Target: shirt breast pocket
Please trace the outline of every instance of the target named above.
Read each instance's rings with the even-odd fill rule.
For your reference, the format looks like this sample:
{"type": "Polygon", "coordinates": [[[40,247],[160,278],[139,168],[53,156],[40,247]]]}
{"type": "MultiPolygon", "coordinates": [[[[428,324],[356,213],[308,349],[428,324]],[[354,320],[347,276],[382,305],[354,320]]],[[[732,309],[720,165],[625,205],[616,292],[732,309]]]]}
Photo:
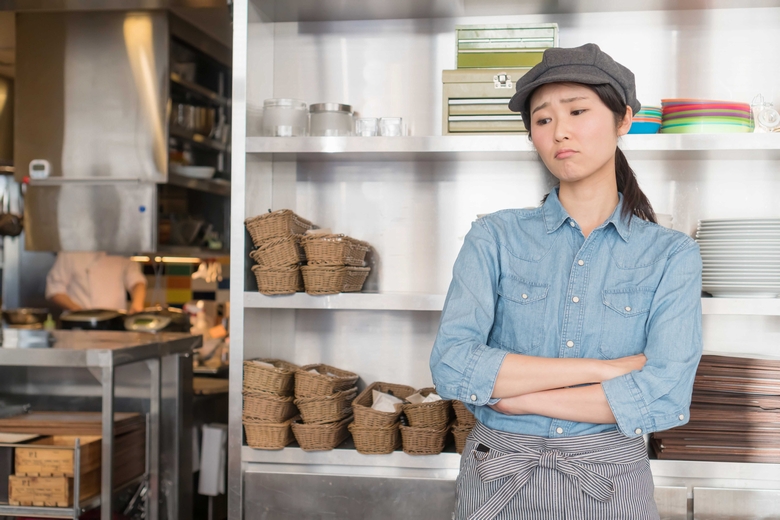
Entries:
{"type": "Polygon", "coordinates": [[[493,332],[493,336],[504,348],[517,353],[530,354],[539,350],[544,340],[544,327],[546,306],[549,284],[531,282],[512,276],[503,276],[499,283],[496,316],[493,332]]]}
{"type": "Polygon", "coordinates": [[[603,313],[600,349],[601,356],[606,359],[613,359],[642,353],[646,345],[646,325],[654,295],[654,290],[650,288],[634,288],[630,289],[603,290],[603,313]]]}

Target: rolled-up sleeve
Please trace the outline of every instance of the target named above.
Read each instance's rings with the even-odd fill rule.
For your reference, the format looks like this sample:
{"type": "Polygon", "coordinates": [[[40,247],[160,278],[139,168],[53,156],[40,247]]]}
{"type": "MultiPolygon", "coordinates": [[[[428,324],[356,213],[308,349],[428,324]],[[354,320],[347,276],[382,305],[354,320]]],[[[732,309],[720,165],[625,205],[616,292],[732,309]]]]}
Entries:
{"type": "Polygon", "coordinates": [[[644,353],[648,360],[642,369],[601,383],[620,431],[626,436],[633,437],[682,425],[688,423],[692,389],[695,375],[702,352],[701,282],[702,264],[698,244],[688,239],[669,257],[664,273],[655,293],[646,325],[647,342],[644,353]]]}
{"type": "Polygon", "coordinates": [[[129,293],[136,285],[140,284],[147,285],[147,280],[143,274],[139,263],[129,260],[126,261],[124,272],[124,280],[125,288],[129,293]]]}
{"type": "Polygon", "coordinates": [[[430,360],[430,366],[434,383],[439,394],[444,398],[460,400],[475,405],[483,405],[496,402],[491,397],[497,376],[507,352],[503,350],[489,347],[487,342],[494,320],[498,281],[500,271],[498,246],[482,218],[473,223],[453,268],[453,277],[445,302],[439,329],[430,360]]]}
{"type": "Polygon", "coordinates": [[[47,299],[51,299],[54,295],[61,294],[67,294],[68,287],[71,281],[72,273],[72,269],[70,265],[66,254],[60,253],[56,259],[46,278],[46,284],[45,295],[47,299]]]}

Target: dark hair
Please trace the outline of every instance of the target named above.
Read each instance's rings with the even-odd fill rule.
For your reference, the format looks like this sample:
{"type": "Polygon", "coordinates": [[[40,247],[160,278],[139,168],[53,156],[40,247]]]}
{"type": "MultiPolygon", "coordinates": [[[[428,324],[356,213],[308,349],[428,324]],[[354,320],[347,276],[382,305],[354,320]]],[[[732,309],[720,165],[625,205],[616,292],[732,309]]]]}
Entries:
{"type": "MultiPolygon", "coordinates": [[[[635,174],[622,151],[617,147],[615,155],[615,166],[617,186],[618,191],[623,194],[623,203],[621,211],[621,218],[630,217],[634,215],[647,221],[657,223],[655,213],[649,200],[639,187],[635,174]]],[[[616,127],[624,119],[628,107],[610,84],[601,85],[583,85],[596,93],[601,100],[614,114],[616,127]]],[[[525,109],[528,114],[529,108],[531,96],[528,96],[525,109]]],[[[546,201],[547,194],[542,201],[546,201]]]]}

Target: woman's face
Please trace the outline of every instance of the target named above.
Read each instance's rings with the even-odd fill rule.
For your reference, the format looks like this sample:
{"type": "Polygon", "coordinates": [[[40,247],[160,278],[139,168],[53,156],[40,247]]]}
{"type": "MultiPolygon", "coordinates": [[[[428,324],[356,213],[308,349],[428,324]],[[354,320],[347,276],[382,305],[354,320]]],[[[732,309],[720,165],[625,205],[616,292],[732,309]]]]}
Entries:
{"type": "Polygon", "coordinates": [[[614,113],[605,105],[594,91],[583,85],[571,83],[551,83],[539,87],[532,95],[530,104],[531,118],[531,136],[533,144],[550,172],[563,183],[574,183],[589,179],[602,179],[610,175],[614,178],[614,160],[618,137],[627,133],[631,125],[631,108],[627,109],[626,118],[616,127],[614,113]]]}

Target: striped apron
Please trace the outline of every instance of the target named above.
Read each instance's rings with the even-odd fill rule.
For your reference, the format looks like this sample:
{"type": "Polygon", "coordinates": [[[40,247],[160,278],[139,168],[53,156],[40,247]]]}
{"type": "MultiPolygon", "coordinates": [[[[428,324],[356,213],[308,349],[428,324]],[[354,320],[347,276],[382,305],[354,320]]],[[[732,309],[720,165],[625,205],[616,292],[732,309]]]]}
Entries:
{"type": "Polygon", "coordinates": [[[628,438],[616,431],[575,437],[553,439],[493,430],[478,422],[468,438],[462,457],[457,486],[456,520],[550,520],[554,519],[621,520],[659,520],[659,515],[654,499],[654,485],[643,437],[628,438]]]}

